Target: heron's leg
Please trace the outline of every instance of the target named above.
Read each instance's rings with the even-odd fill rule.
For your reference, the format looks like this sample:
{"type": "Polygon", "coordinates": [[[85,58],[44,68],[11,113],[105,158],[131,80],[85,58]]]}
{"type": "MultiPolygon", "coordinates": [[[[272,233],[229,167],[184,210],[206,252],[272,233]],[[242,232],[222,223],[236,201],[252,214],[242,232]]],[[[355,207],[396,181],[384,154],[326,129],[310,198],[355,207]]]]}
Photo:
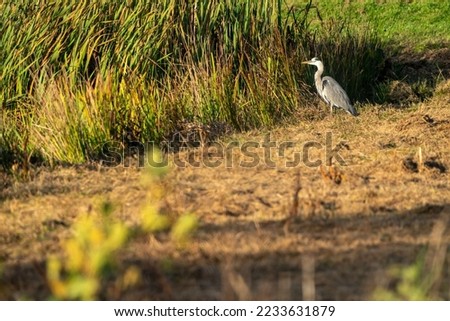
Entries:
{"type": "Polygon", "coordinates": [[[333,104],[330,104],[330,113],[332,116],[333,112],[333,104]]]}

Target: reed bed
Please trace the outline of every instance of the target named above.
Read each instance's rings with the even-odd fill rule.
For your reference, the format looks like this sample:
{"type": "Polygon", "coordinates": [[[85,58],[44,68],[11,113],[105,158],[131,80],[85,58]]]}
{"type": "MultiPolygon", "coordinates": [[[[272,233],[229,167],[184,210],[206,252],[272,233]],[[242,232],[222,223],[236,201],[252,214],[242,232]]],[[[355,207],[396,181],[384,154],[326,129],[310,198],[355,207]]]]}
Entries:
{"type": "Polygon", "coordinates": [[[383,61],[379,41],[368,33],[352,30],[344,25],[314,30],[309,25],[317,17],[311,2],[304,7],[288,7],[280,0],[247,1],[243,0],[214,0],[114,1],[110,0],[82,1],[63,0],[43,1],[22,0],[18,1],[3,1],[0,5],[0,102],[0,162],[7,170],[13,163],[26,164],[30,162],[59,163],[81,163],[103,157],[110,146],[123,146],[132,142],[161,141],[168,138],[183,123],[210,124],[220,122],[241,130],[270,126],[292,118],[304,109],[311,108],[311,80],[312,70],[302,68],[299,62],[314,55],[320,55],[340,81],[346,84],[351,95],[361,100],[371,97],[366,85],[376,79],[383,61]],[[343,72],[349,62],[360,69],[343,72]]]}

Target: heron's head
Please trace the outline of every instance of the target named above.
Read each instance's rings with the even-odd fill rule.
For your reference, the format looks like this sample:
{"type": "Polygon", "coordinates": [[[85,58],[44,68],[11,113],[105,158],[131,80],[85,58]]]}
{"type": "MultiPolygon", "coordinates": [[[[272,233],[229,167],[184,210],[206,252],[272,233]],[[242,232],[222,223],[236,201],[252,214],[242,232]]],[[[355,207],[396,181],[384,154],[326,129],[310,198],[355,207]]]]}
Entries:
{"type": "Polygon", "coordinates": [[[320,68],[320,65],[323,69],[323,63],[316,57],[312,58],[312,59],[307,61],[303,61],[302,64],[305,64],[314,65],[319,68],[320,68]]]}

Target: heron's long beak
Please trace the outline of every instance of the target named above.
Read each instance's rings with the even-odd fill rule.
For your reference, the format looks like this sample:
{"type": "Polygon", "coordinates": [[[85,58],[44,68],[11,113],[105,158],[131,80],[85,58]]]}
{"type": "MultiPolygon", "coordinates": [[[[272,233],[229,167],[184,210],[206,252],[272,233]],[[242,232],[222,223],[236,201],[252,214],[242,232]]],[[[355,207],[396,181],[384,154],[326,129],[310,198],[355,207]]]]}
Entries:
{"type": "Polygon", "coordinates": [[[310,61],[305,61],[301,62],[301,64],[309,64],[312,62],[310,61]]]}

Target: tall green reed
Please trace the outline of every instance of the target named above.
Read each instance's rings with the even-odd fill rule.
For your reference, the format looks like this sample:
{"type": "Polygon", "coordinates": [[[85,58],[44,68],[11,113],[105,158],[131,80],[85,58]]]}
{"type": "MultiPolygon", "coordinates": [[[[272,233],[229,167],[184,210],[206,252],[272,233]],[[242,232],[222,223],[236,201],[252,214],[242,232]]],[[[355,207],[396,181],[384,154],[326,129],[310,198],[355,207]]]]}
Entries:
{"type": "MultiPolygon", "coordinates": [[[[308,25],[311,4],[301,10],[290,10],[279,0],[246,1],[242,0],[195,0],[187,1],[175,0],[153,1],[133,0],[118,2],[110,0],[86,1],[56,0],[50,2],[22,0],[2,2],[0,21],[0,97],[6,129],[0,130],[0,144],[19,151],[13,155],[34,153],[50,163],[57,162],[79,163],[99,157],[107,144],[126,144],[132,141],[159,141],[175,130],[181,121],[205,123],[225,122],[240,130],[273,125],[290,117],[298,110],[310,105],[307,73],[298,63],[317,50],[330,59],[335,51],[340,56],[346,56],[350,50],[362,65],[371,63],[372,47],[364,45],[368,38],[353,35],[315,38],[308,25]],[[26,142],[28,152],[24,152],[24,147],[10,142],[17,139],[26,142]]],[[[351,88],[350,92],[357,92],[366,85],[358,79],[359,73],[350,71],[345,79],[351,88]]],[[[332,62],[327,64],[332,72],[339,64],[332,62]]]]}

